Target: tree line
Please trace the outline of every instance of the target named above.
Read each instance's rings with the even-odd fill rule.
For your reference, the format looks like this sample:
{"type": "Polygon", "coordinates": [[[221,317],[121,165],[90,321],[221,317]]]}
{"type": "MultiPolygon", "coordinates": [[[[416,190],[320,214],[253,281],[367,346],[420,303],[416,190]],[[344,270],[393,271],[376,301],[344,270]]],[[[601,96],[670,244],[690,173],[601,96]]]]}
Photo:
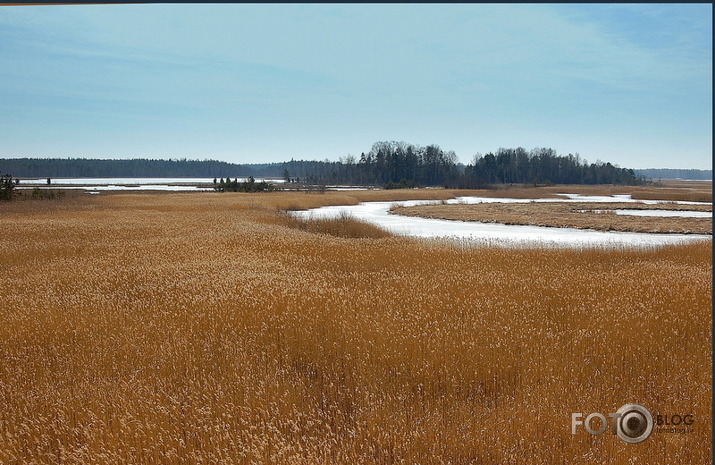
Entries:
{"type": "Polygon", "coordinates": [[[632,170],[599,161],[590,164],[577,154],[559,155],[551,148],[536,148],[529,151],[523,148],[502,148],[486,154],[477,154],[468,165],[460,164],[454,151],[444,150],[437,145],[420,146],[396,141],[375,142],[367,153],[342,157],[337,161],[320,161],[292,160],[281,163],[251,164],[241,165],[213,160],[194,160],[180,159],[160,160],[140,159],[118,160],[69,158],[65,159],[34,159],[30,158],[0,159],[0,169],[19,177],[190,177],[225,178],[223,190],[234,190],[240,187],[229,183],[230,178],[261,177],[273,177],[311,185],[351,185],[393,187],[442,186],[453,188],[478,188],[507,183],[532,184],[640,184],[646,181],[632,170]]]}
{"type": "Polygon", "coordinates": [[[658,179],[671,179],[694,180],[712,180],[712,170],[688,169],[636,169],[635,172],[638,175],[655,180],[658,179]]]}
{"type": "Polygon", "coordinates": [[[406,185],[415,185],[434,186],[454,183],[458,181],[465,167],[458,163],[456,154],[452,151],[445,151],[435,144],[424,147],[394,141],[392,142],[376,142],[368,153],[363,153],[358,157],[349,155],[336,161],[298,162],[292,161],[287,163],[287,171],[310,184],[340,184],[377,186],[406,185]]]}
{"type": "Polygon", "coordinates": [[[476,155],[472,164],[466,167],[464,175],[464,187],[478,187],[491,184],[518,183],[549,184],[619,184],[632,185],[641,184],[646,180],[636,175],[634,170],[619,167],[607,162],[588,163],[577,154],[570,154],[561,157],[551,148],[536,148],[527,152],[524,148],[508,149],[502,148],[493,153],[476,155]]]}
{"type": "Polygon", "coordinates": [[[214,160],[169,159],[105,159],[59,158],[40,159],[36,158],[8,158],[0,160],[0,169],[21,178],[102,178],[125,177],[203,177],[210,178],[222,176],[239,177],[249,176],[262,177],[280,176],[282,163],[262,164],[237,164],[214,160]]]}
{"type": "Polygon", "coordinates": [[[348,184],[390,187],[442,186],[450,188],[481,188],[496,184],[508,184],[512,183],[541,185],[556,184],[622,184],[633,185],[645,183],[645,179],[636,175],[633,170],[602,162],[589,163],[577,154],[559,155],[551,148],[538,148],[528,151],[523,148],[501,148],[494,153],[477,154],[469,165],[457,163],[457,155],[452,151],[445,151],[435,144],[424,147],[393,141],[394,142],[376,142],[368,153],[362,153],[359,158],[349,156],[336,161],[314,162],[300,172],[307,182],[315,184],[348,184]]]}

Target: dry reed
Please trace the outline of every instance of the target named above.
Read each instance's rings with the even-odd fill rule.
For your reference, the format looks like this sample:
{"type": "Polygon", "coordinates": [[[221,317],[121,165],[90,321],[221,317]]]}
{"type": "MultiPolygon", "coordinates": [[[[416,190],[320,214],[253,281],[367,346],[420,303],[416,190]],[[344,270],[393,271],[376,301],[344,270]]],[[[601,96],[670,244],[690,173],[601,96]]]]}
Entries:
{"type": "Polygon", "coordinates": [[[276,208],[287,203],[313,203],[312,194],[270,195],[173,194],[100,196],[49,211],[26,202],[27,211],[1,205],[3,274],[0,290],[0,463],[37,464],[527,464],[531,463],[704,464],[711,463],[711,243],[639,251],[462,249],[402,237],[350,240],[289,228],[276,208]],[[655,434],[641,445],[627,445],[611,435],[570,434],[570,412],[610,412],[629,401],[644,403],[655,412],[691,412],[695,417],[694,431],[686,435],[655,434]]]}

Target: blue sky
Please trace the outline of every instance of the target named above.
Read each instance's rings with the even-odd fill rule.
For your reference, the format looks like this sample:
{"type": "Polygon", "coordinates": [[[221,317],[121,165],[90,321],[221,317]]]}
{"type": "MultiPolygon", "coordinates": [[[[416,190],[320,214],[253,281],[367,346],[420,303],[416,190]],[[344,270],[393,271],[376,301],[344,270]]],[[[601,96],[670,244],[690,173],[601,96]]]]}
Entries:
{"type": "Polygon", "coordinates": [[[243,5],[172,5],[22,6],[0,7],[0,157],[207,158],[243,163],[309,159],[332,159],[367,152],[375,141],[396,140],[421,145],[435,144],[456,152],[462,163],[500,147],[551,147],[561,154],[578,153],[589,161],[604,160],[626,167],[712,168],[712,6],[708,4],[458,5],[243,5]]]}

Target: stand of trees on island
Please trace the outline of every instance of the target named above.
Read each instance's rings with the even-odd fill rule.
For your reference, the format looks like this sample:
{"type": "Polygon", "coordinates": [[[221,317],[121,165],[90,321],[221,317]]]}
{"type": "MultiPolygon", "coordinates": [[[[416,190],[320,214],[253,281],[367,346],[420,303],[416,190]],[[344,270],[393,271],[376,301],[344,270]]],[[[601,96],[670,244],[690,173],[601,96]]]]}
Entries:
{"type": "Polygon", "coordinates": [[[233,181],[228,178],[218,180],[214,179],[214,189],[219,192],[270,192],[276,190],[274,184],[264,181],[256,182],[252,176],[249,176],[246,181],[240,181],[236,177],[233,181]]]}
{"type": "Polygon", "coordinates": [[[633,185],[645,183],[645,179],[637,176],[633,170],[622,168],[603,162],[589,163],[578,155],[559,156],[553,149],[539,148],[527,152],[524,148],[508,149],[502,148],[493,153],[477,154],[469,165],[458,164],[456,154],[452,151],[445,151],[435,144],[424,147],[395,142],[377,142],[370,152],[361,154],[359,158],[348,156],[337,162],[314,162],[306,168],[301,162],[288,161],[286,169],[292,174],[299,172],[308,183],[370,185],[390,187],[443,186],[450,188],[483,188],[495,184],[622,184],[633,185]]]}
{"type": "Polygon", "coordinates": [[[19,178],[144,177],[197,177],[216,178],[215,189],[221,191],[255,192],[274,189],[267,183],[256,183],[254,177],[282,178],[288,181],[311,185],[355,185],[391,188],[407,188],[425,186],[441,186],[451,188],[483,188],[499,184],[616,184],[633,185],[646,183],[645,177],[636,175],[635,171],[603,162],[589,163],[577,154],[559,155],[551,148],[538,148],[528,151],[523,148],[500,148],[496,152],[476,155],[468,165],[460,164],[454,151],[445,151],[435,144],[424,147],[402,142],[375,142],[369,152],[355,156],[349,155],[336,161],[315,161],[293,160],[281,163],[253,164],[240,165],[212,160],[155,160],[141,159],[119,160],[93,159],[37,159],[30,158],[0,159],[0,170],[19,178]],[[248,182],[238,182],[238,178],[248,178],[248,182]]]}

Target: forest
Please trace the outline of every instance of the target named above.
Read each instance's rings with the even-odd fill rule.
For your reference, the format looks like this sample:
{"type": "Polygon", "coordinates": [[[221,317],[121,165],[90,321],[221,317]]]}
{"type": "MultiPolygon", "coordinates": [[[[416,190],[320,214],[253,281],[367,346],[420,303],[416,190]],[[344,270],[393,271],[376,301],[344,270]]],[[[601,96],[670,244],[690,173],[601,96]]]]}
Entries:
{"type": "MultiPolygon", "coordinates": [[[[405,187],[418,186],[442,186],[450,188],[480,188],[495,184],[510,184],[514,183],[543,185],[556,184],[619,184],[634,185],[644,183],[645,179],[636,175],[634,171],[603,162],[589,163],[578,155],[559,156],[553,149],[539,148],[528,151],[520,147],[515,149],[501,148],[494,153],[477,154],[469,165],[458,164],[456,154],[452,151],[445,151],[436,145],[421,147],[400,142],[379,142],[374,144],[370,152],[361,154],[359,158],[348,156],[336,162],[315,162],[306,169],[298,165],[299,172],[310,183],[347,184],[405,187]]],[[[294,173],[288,165],[289,173],[294,173]]]]}
{"type": "Polygon", "coordinates": [[[234,164],[216,160],[160,159],[107,159],[55,158],[51,159],[21,158],[0,159],[0,170],[17,178],[50,177],[174,177],[241,178],[250,176],[283,178],[289,181],[318,185],[355,185],[389,187],[443,186],[450,188],[480,188],[498,184],[621,184],[632,185],[645,183],[646,178],[629,169],[606,162],[589,163],[577,154],[559,155],[551,148],[536,148],[529,151],[523,148],[502,148],[486,154],[476,154],[468,165],[460,164],[454,151],[441,149],[438,145],[420,146],[403,142],[383,141],[375,143],[367,153],[342,157],[337,161],[315,161],[295,160],[279,163],[253,164],[234,164]]]}
{"type": "Polygon", "coordinates": [[[210,178],[222,176],[243,177],[250,175],[257,176],[272,176],[268,173],[281,171],[279,167],[263,164],[240,165],[216,160],[164,159],[97,159],[75,158],[7,158],[0,160],[0,170],[21,178],[43,178],[47,177],[74,178],[133,177],[205,177],[210,178]]]}

